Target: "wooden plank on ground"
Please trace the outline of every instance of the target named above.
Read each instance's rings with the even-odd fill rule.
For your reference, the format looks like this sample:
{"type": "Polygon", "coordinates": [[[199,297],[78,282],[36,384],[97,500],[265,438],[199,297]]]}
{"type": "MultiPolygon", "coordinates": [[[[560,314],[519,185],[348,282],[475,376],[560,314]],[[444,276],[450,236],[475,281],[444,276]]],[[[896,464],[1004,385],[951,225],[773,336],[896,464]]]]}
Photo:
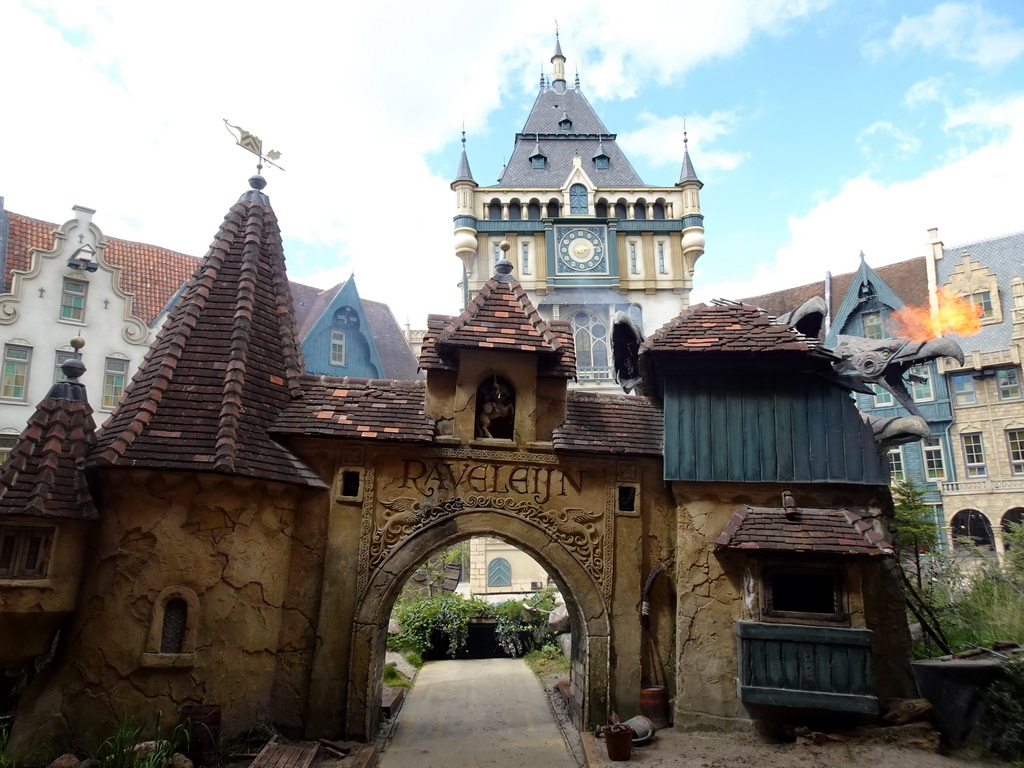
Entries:
{"type": "Polygon", "coordinates": [[[275,739],[266,744],[251,764],[249,768],[310,768],[316,757],[320,746],[318,743],[305,743],[285,744],[277,743],[275,739]]]}

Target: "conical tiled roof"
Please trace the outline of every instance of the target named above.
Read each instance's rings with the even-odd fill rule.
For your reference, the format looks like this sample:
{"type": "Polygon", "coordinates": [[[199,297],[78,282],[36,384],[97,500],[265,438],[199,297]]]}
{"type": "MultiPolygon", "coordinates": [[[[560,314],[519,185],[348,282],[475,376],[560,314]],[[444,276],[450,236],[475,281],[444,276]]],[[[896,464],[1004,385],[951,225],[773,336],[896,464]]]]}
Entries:
{"type": "Polygon", "coordinates": [[[696,182],[702,185],[697,176],[692,163],[688,150],[688,141],[684,136],[684,154],[679,181],[676,186],[689,182],[696,182]]]}
{"type": "Polygon", "coordinates": [[[462,148],[460,161],[456,177],[453,183],[463,181],[468,181],[476,184],[471,171],[466,150],[466,144],[465,131],[463,131],[461,140],[462,144],[462,148]]]}
{"type": "MultiPolygon", "coordinates": [[[[96,440],[92,410],[87,401],[84,386],[76,380],[57,382],[39,405],[15,445],[0,474],[0,517],[9,515],[85,519],[94,519],[98,516],[84,473],[86,456],[96,440]]],[[[85,369],[79,364],[78,375],[85,369]]]]}
{"type": "Polygon", "coordinates": [[[506,272],[502,273],[499,262],[499,272],[486,283],[464,312],[445,327],[437,337],[435,344],[439,347],[465,347],[558,354],[562,352],[562,342],[538,313],[521,285],[506,272]]]}
{"type": "Polygon", "coordinates": [[[253,178],[251,189],[229,211],[212,244],[125,393],[122,403],[104,426],[90,461],[98,466],[139,467],[188,471],[210,471],[282,482],[320,486],[324,484],[308,466],[267,436],[267,429],[290,400],[301,396],[300,377],[302,367],[279,227],[259,176],[253,178]]]}

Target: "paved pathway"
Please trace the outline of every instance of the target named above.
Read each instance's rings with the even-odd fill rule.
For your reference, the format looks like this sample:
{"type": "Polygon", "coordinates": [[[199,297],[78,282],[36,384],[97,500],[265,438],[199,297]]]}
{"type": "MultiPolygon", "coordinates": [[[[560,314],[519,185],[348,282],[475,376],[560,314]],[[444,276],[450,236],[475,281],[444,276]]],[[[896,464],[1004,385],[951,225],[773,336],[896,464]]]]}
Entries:
{"type": "Polygon", "coordinates": [[[415,684],[400,712],[398,727],[380,762],[381,768],[473,768],[491,766],[522,768],[575,768],[562,736],[551,714],[546,694],[524,661],[511,658],[428,662],[417,675],[415,684]]]}

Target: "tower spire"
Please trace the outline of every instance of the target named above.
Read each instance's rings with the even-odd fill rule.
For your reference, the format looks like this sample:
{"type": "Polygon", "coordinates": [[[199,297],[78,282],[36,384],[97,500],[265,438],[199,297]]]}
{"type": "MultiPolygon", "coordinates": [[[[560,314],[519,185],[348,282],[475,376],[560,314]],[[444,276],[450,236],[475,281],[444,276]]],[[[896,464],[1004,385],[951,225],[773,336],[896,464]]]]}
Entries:
{"type": "Polygon", "coordinates": [[[553,87],[556,93],[560,94],[564,93],[566,89],[565,66],[566,59],[562,52],[560,44],[559,31],[556,24],[556,42],[554,55],[552,56],[551,61],[554,67],[553,87]]]}
{"type": "Polygon", "coordinates": [[[466,147],[466,134],[463,128],[461,138],[462,147],[461,152],[461,156],[457,172],[456,178],[453,183],[467,181],[476,184],[470,168],[466,147]]]}
{"type": "Polygon", "coordinates": [[[679,181],[677,187],[689,182],[696,182],[698,185],[703,186],[696,174],[688,152],[688,135],[684,126],[684,154],[679,181]]]}

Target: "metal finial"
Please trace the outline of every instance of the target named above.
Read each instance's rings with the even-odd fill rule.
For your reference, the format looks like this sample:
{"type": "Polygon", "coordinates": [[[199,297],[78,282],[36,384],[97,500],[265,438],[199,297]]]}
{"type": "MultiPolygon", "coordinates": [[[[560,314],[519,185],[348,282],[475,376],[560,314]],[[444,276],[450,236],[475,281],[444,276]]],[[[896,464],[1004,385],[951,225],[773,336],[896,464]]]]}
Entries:
{"type": "Polygon", "coordinates": [[[461,134],[461,141],[463,145],[464,147],[466,143],[466,133],[464,127],[463,128],[461,134]]]}
{"type": "MultiPolygon", "coordinates": [[[[230,124],[227,119],[223,119],[228,132],[236,139],[236,144],[258,156],[257,175],[251,178],[263,178],[260,175],[263,169],[264,162],[280,170],[285,170],[275,162],[281,157],[281,152],[273,150],[263,153],[262,140],[257,136],[247,131],[239,126],[230,124]]],[[[252,179],[249,180],[254,189],[263,189],[252,184],[252,179]]],[[[267,183],[263,181],[263,187],[267,183]]]]}
{"type": "Polygon", "coordinates": [[[61,369],[62,373],[67,380],[71,382],[77,382],[81,375],[85,373],[86,368],[81,358],[81,350],[85,345],[85,340],[81,337],[75,337],[70,340],[70,344],[75,351],[73,356],[61,364],[61,369]]]}
{"type": "Polygon", "coordinates": [[[576,90],[580,88],[580,80],[578,67],[577,65],[575,78],[575,82],[574,86],[576,90]]]}

